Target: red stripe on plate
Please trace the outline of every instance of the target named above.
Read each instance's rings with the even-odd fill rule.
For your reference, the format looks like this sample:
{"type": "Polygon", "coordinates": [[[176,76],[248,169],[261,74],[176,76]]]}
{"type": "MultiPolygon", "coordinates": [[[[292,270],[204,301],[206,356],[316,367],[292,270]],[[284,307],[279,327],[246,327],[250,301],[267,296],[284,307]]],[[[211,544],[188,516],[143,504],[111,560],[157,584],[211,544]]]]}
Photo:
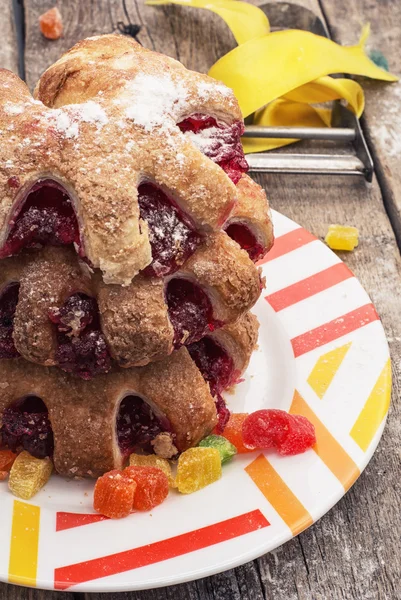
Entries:
{"type": "Polygon", "coordinates": [[[316,348],[324,345],[364,326],[379,319],[377,312],[372,304],[367,304],[336,319],[292,339],[291,341],[295,357],[300,356],[316,348]]]}
{"type": "Polygon", "coordinates": [[[272,248],[264,258],[256,264],[261,265],[299,248],[317,239],[315,236],[305,229],[301,228],[298,228],[276,238],[272,248]]]}
{"type": "Polygon", "coordinates": [[[341,262],[285,288],[267,296],[266,299],[275,311],[277,312],[297,303],[348,279],[354,275],[345,264],[341,262]]]}
{"type": "Polygon", "coordinates": [[[87,514],[77,513],[61,512],[57,512],[56,517],[56,532],[60,531],[81,526],[102,521],[108,519],[105,516],[97,514],[87,514]]]}
{"type": "Polygon", "coordinates": [[[126,551],[87,561],[62,567],[55,570],[55,589],[64,590],[74,585],[96,579],[113,575],[166,560],[217,544],[246,534],[271,525],[258,509],[227,520],[170,538],[126,551]]]}

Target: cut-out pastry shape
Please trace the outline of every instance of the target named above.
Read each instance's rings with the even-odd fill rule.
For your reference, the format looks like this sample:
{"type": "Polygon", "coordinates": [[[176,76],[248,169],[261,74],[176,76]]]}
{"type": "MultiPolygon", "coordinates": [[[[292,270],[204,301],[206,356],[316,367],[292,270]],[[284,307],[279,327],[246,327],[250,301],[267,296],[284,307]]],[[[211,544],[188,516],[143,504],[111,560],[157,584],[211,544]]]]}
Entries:
{"type": "Polygon", "coordinates": [[[116,369],[91,381],[84,381],[55,369],[50,369],[27,362],[22,359],[1,361],[2,391],[0,398],[1,442],[14,450],[22,448],[39,458],[52,456],[57,472],[67,476],[97,476],[113,468],[120,468],[125,458],[133,451],[153,452],[165,458],[171,458],[197,443],[211,431],[217,422],[216,404],[210,392],[221,391],[236,381],[246,367],[254,347],[257,334],[257,321],[252,315],[248,315],[236,325],[211,335],[203,348],[198,346],[193,359],[184,347],[162,361],[137,369],[116,369]],[[214,358],[220,356],[217,364],[214,358]]]}

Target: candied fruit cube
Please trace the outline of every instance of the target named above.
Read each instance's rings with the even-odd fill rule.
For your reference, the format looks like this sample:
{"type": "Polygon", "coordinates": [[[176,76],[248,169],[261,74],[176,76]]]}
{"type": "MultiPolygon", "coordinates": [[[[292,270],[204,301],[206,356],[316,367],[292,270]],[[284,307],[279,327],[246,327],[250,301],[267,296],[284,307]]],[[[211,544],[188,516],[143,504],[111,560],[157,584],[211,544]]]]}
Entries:
{"type": "Polygon", "coordinates": [[[124,475],[133,479],[137,484],[133,502],[133,509],[144,511],[150,510],[164,501],[169,492],[169,483],[167,475],[158,467],[129,466],[124,471],[124,475]]]}
{"type": "Polygon", "coordinates": [[[286,437],[291,417],[286,411],[275,409],[262,409],[250,414],[244,421],[242,427],[242,433],[244,445],[249,448],[254,449],[267,449],[277,447],[283,442],[286,437]]]}
{"type": "Polygon", "coordinates": [[[12,493],[16,496],[23,499],[28,500],[34,496],[48,481],[53,469],[53,464],[49,458],[39,459],[32,456],[27,452],[23,450],[16,458],[10,471],[9,486],[12,493]]]}
{"type": "Polygon", "coordinates": [[[11,468],[17,456],[18,455],[10,450],[0,450],[0,471],[6,471],[8,472],[11,468]]]}
{"type": "Polygon", "coordinates": [[[293,455],[302,453],[313,446],[316,442],[315,428],[311,422],[305,417],[301,415],[290,415],[291,418],[289,422],[287,437],[278,446],[278,452],[282,455],[293,455]]]}
{"type": "Polygon", "coordinates": [[[263,449],[276,448],[281,455],[292,455],[304,452],[315,444],[316,440],[314,425],[310,423],[306,417],[299,415],[293,415],[281,410],[275,409],[266,409],[253,412],[244,420],[242,428],[243,438],[245,446],[255,449],[263,449]]]}
{"type": "Polygon", "coordinates": [[[328,232],[326,235],[325,240],[326,244],[333,250],[340,250],[351,251],[358,246],[359,237],[359,231],[356,227],[336,225],[329,225],[328,232]]]}
{"type": "Polygon", "coordinates": [[[167,459],[162,458],[154,454],[148,455],[141,455],[133,453],[129,458],[129,462],[130,466],[151,467],[155,467],[160,469],[164,472],[168,479],[170,487],[175,487],[174,477],[173,476],[171,466],[167,459]]]}
{"type": "Polygon", "coordinates": [[[199,444],[200,447],[209,447],[217,449],[220,454],[222,464],[230,460],[237,452],[236,448],[229,440],[224,437],[219,435],[211,434],[203,439],[199,444]]]}
{"type": "Polygon", "coordinates": [[[42,14],[39,18],[40,31],[47,39],[56,40],[60,38],[62,34],[63,30],[63,26],[60,12],[57,7],[55,7],[42,14]]]}
{"type": "Polygon", "coordinates": [[[125,476],[124,472],[119,470],[112,470],[99,478],[96,482],[94,492],[93,506],[95,511],[107,517],[115,519],[125,517],[129,515],[133,507],[134,497],[137,485],[132,478],[125,476]]]}
{"type": "Polygon", "coordinates": [[[252,450],[244,445],[242,433],[242,429],[243,423],[247,417],[249,413],[232,413],[229,418],[228,422],[223,431],[224,437],[236,447],[238,453],[245,453],[252,452],[252,450]]]}
{"type": "Polygon", "coordinates": [[[182,453],[178,460],[176,483],[179,491],[186,494],[192,493],[220,479],[222,472],[220,453],[216,448],[204,447],[191,448],[182,453]]]}

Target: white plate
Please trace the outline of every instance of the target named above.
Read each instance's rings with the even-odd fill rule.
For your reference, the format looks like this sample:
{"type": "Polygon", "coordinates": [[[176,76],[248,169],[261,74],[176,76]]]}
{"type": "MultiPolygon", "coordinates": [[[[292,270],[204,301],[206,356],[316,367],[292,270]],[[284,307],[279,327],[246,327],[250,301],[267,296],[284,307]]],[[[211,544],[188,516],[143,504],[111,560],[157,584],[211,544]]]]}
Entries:
{"type": "Polygon", "coordinates": [[[224,468],[222,479],[197,493],[187,496],[172,492],[163,504],[150,513],[136,513],[121,521],[103,520],[91,511],[93,482],[66,481],[55,476],[31,502],[21,502],[10,494],[6,484],[0,484],[0,580],[42,588],[101,592],[143,589],[174,584],[210,575],[240,565],[277,547],[316,521],[341,498],[369,461],[381,436],[390,399],[391,373],[388,347],[383,329],[367,294],[340,259],[312,235],[282,215],[273,213],[277,242],[262,267],[268,287],[254,309],[261,323],[259,346],[252,359],[243,383],[239,384],[234,395],[227,395],[228,406],[235,412],[250,412],[263,407],[275,407],[305,414],[315,423],[318,443],[315,449],[295,457],[280,457],[273,453],[252,453],[238,456],[224,468]]]}

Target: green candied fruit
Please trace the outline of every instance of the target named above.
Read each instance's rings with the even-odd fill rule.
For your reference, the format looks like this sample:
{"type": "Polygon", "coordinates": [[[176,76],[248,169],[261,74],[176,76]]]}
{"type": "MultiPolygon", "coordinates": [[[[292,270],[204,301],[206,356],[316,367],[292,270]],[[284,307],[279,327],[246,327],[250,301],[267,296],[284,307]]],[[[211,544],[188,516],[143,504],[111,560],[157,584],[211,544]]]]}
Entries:
{"type": "Polygon", "coordinates": [[[230,460],[237,452],[236,447],[224,437],[219,435],[212,434],[202,439],[198,446],[204,447],[208,447],[217,449],[220,455],[221,460],[222,464],[230,460]]]}

